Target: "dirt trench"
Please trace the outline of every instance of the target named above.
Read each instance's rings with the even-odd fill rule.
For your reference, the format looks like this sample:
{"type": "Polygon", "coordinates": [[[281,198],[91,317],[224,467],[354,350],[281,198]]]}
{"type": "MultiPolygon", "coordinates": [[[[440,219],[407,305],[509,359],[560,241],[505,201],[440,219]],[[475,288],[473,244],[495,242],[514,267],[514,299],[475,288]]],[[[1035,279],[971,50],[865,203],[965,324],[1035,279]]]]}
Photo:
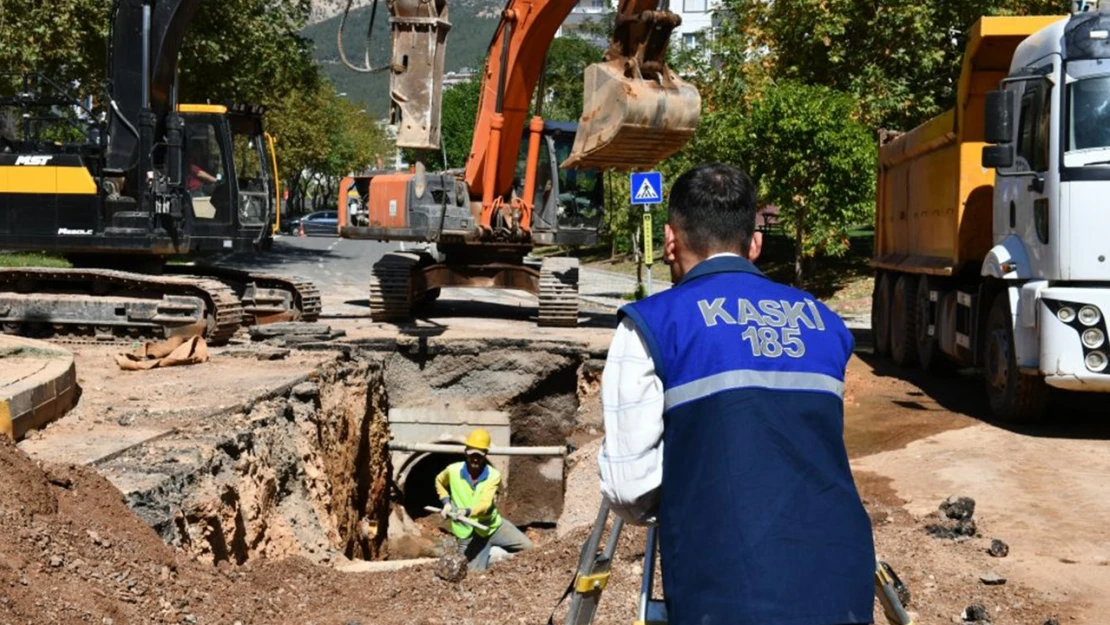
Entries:
{"type": "Polygon", "coordinates": [[[373,559],[379,556],[387,529],[390,465],[387,444],[389,435],[385,389],[380,364],[361,359],[340,357],[274,397],[249,405],[231,415],[215,417],[199,427],[184,429],[103,464],[99,469],[109,477],[122,475],[128,505],[168,543],[179,548],[195,560],[216,564],[225,561],[241,565],[249,559],[301,556],[320,563],[343,559],[373,559]]]}
{"type": "MultiPolygon", "coordinates": [[[[384,380],[392,407],[439,408],[447,412],[495,410],[508,413],[512,446],[564,446],[581,435],[595,434],[602,428],[597,396],[604,353],[593,353],[580,344],[490,338],[482,341],[420,341],[382,354],[384,380]]],[[[516,523],[551,527],[563,512],[566,469],[562,460],[542,457],[515,456],[511,458],[494,458],[492,462],[509,462],[511,477],[499,508],[516,523]]]]}

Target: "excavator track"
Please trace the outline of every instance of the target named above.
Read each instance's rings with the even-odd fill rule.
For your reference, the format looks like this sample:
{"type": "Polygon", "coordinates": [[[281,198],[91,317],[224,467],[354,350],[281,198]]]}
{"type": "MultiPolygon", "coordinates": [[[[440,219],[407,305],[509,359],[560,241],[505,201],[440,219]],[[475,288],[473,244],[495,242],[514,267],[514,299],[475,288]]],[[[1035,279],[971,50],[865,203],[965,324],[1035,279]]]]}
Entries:
{"type": "Polygon", "coordinates": [[[318,289],[311,281],[299,277],[257,273],[205,264],[200,264],[193,266],[167,266],[167,272],[197,274],[217,279],[233,287],[242,304],[245,325],[260,325],[283,321],[301,321],[310,322],[318,320],[322,310],[322,300],[318,289]]]}
{"type": "Polygon", "coordinates": [[[579,262],[577,258],[544,258],[540,270],[540,284],[538,325],[542,327],[577,327],[578,323],[579,303],[578,296],[579,262]]]}
{"type": "Polygon", "coordinates": [[[225,345],[242,325],[243,309],[233,290],[222,282],[202,276],[158,276],[102,269],[0,268],[0,324],[4,333],[47,337],[64,342],[100,344],[144,338],[159,339],[178,335],[203,337],[211,345],[225,345]]]}
{"type": "Polygon", "coordinates": [[[413,271],[420,263],[419,255],[412,253],[395,252],[385,254],[372,268],[369,299],[372,321],[405,321],[412,318],[413,300],[411,284],[413,271]]]}

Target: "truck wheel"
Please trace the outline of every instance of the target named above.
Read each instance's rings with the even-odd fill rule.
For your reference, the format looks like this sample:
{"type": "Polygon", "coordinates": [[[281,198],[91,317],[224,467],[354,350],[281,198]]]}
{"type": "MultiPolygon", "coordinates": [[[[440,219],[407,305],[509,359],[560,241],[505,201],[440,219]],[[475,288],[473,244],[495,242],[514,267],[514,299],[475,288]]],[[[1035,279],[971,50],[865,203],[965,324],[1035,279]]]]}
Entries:
{"type": "Polygon", "coordinates": [[[886,272],[881,272],[876,276],[873,296],[871,317],[873,348],[875,355],[880,356],[890,356],[891,317],[890,313],[891,295],[891,275],[886,272]]]}
{"type": "Polygon", "coordinates": [[[1003,291],[995,298],[988,320],[984,348],[984,372],[987,391],[993,414],[1001,420],[1013,423],[1032,422],[1042,417],[1050,396],[1050,388],[1039,375],[1028,375],[1021,373],[1017,365],[1008,292],[1003,291]]]}
{"type": "Polygon", "coordinates": [[[890,304],[890,330],[891,334],[890,347],[892,358],[897,365],[904,367],[916,367],[918,363],[916,324],[917,276],[903,274],[897,280],[894,287],[893,297],[890,304]]]}
{"type": "Polygon", "coordinates": [[[940,350],[935,330],[933,337],[929,335],[928,330],[930,319],[930,309],[931,303],[929,299],[930,281],[928,277],[923,276],[918,279],[915,313],[915,325],[918,361],[921,368],[928,371],[936,371],[942,369],[947,362],[944,354],[940,350]]]}

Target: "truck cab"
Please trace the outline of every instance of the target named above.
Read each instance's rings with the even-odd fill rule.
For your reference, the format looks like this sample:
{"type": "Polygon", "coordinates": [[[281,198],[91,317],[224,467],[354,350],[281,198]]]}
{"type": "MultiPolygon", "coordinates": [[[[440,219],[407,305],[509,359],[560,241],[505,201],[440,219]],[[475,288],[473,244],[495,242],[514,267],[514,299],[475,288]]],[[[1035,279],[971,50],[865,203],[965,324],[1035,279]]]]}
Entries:
{"type": "Polygon", "coordinates": [[[984,124],[987,144],[982,153],[982,166],[995,169],[992,228],[994,245],[982,265],[982,276],[1004,282],[1009,293],[1013,320],[1014,361],[1023,372],[1036,374],[1050,386],[1074,390],[1110,392],[1106,314],[1110,313],[1110,243],[1106,205],[1110,192],[1110,11],[1093,11],[1073,14],[1029,36],[1016,48],[1008,75],[997,90],[986,95],[984,124]]]}

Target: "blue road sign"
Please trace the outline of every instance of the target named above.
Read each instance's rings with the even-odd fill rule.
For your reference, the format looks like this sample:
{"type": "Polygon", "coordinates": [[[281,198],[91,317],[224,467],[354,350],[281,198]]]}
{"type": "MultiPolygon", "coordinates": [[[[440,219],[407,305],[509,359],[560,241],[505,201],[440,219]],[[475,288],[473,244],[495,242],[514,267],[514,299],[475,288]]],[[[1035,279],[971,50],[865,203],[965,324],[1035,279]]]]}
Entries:
{"type": "Polygon", "coordinates": [[[654,171],[653,172],[631,173],[631,201],[633,205],[643,205],[658,204],[662,202],[663,192],[662,173],[654,171]]]}

